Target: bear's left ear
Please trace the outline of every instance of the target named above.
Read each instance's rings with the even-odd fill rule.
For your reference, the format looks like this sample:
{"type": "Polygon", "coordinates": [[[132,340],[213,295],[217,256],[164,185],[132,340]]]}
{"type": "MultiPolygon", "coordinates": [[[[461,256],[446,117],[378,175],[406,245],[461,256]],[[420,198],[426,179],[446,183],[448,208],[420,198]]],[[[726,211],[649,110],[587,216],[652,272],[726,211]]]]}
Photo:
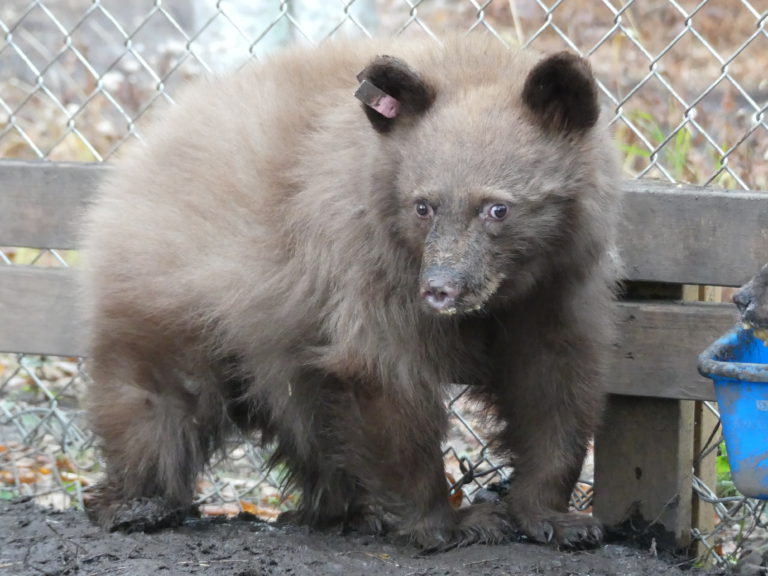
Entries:
{"type": "Polygon", "coordinates": [[[402,60],[389,56],[378,56],[357,75],[360,85],[354,95],[363,102],[363,109],[373,127],[380,133],[387,133],[404,119],[417,117],[427,111],[435,99],[435,90],[402,60]]]}
{"type": "Polygon", "coordinates": [[[525,82],[522,94],[522,100],[536,123],[546,130],[563,133],[584,132],[596,124],[599,114],[599,108],[597,87],[589,63],[577,55],[566,52],[559,52],[543,59],[531,70],[525,82]]]}

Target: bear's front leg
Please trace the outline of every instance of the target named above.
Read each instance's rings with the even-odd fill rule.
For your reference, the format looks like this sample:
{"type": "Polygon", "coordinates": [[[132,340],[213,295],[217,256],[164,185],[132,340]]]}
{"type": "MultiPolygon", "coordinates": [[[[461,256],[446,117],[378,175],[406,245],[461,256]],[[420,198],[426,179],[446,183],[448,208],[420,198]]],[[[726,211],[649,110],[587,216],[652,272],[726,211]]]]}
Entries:
{"type": "Polygon", "coordinates": [[[358,478],[370,510],[382,510],[391,531],[424,550],[434,551],[475,543],[499,543],[511,532],[503,506],[481,505],[455,510],[450,505],[441,447],[447,424],[445,408],[439,388],[419,383],[412,386],[403,386],[396,395],[373,387],[357,388],[353,394],[354,400],[344,404],[344,410],[338,413],[335,422],[337,429],[336,437],[340,439],[344,464],[351,476],[358,478]]]}
{"type": "Polygon", "coordinates": [[[604,343],[609,337],[611,327],[587,316],[577,323],[563,322],[569,313],[553,309],[550,299],[547,310],[532,305],[499,330],[494,356],[495,377],[493,383],[475,392],[492,405],[500,424],[494,442],[514,463],[514,477],[504,501],[512,522],[533,540],[571,547],[593,546],[602,542],[603,530],[599,521],[592,516],[568,511],[569,498],[580,472],[589,442],[598,424],[604,403],[602,380],[604,343]]]}

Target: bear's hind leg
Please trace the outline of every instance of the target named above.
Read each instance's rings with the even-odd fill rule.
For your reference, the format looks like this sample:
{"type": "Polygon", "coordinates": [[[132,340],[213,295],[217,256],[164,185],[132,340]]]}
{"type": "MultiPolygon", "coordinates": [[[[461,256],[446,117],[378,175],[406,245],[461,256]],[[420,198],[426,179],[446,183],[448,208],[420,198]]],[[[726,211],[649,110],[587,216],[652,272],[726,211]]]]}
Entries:
{"type": "Polygon", "coordinates": [[[99,440],[106,466],[106,477],[92,489],[87,502],[90,515],[102,526],[111,530],[148,530],[178,523],[189,511],[193,500],[195,479],[207,461],[218,437],[223,416],[221,402],[187,391],[174,370],[166,368],[161,361],[149,364],[146,359],[133,356],[118,347],[111,347],[111,354],[95,354],[91,372],[93,380],[88,393],[88,412],[91,425],[99,440]]]}

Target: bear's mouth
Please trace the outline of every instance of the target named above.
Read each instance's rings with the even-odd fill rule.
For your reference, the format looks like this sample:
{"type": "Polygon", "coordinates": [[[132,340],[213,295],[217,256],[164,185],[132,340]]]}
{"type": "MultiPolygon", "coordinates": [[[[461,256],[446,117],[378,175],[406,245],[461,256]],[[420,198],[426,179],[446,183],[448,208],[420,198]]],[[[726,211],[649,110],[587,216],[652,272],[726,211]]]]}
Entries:
{"type": "Polygon", "coordinates": [[[483,311],[487,303],[487,299],[476,293],[463,293],[460,297],[448,298],[422,292],[421,294],[424,307],[427,312],[441,316],[449,316],[466,315],[483,311]]]}
{"type": "Polygon", "coordinates": [[[422,273],[419,290],[419,294],[425,307],[429,312],[444,316],[450,316],[474,313],[484,310],[502,285],[505,275],[499,273],[484,275],[479,282],[471,282],[467,280],[466,276],[446,267],[429,267],[422,273]]]}

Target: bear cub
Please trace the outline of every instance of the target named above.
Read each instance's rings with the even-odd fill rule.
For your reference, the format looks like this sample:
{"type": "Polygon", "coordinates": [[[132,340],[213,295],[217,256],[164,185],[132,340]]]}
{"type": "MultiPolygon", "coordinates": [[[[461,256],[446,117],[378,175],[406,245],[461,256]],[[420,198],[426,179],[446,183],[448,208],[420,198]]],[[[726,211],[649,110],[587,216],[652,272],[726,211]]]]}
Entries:
{"type": "Polygon", "coordinates": [[[103,451],[107,473],[92,495],[91,514],[105,527],[145,526],[130,511],[152,509],[163,522],[173,522],[193,501],[196,477],[228,435],[244,431],[276,446],[271,464],[283,464],[302,495],[298,509],[285,517],[298,523],[395,533],[426,549],[504,540],[514,528],[536,541],[576,547],[597,544],[604,535],[598,519],[568,511],[569,497],[601,413],[606,352],[610,349],[614,284],[618,273],[614,244],[620,185],[617,155],[598,103],[598,89],[587,61],[566,52],[547,56],[505,48],[492,38],[473,37],[437,43],[369,40],[289,50],[224,77],[194,85],[115,165],[88,212],[84,235],[83,303],[88,324],[92,384],[88,392],[88,414],[103,451]],[[444,396],[450,383],[465,383],[495,423],[492,441],[498,456],[514,466],[514,479],[503,501],[451,508],[440,446],[448,425],[444,396]]]}

